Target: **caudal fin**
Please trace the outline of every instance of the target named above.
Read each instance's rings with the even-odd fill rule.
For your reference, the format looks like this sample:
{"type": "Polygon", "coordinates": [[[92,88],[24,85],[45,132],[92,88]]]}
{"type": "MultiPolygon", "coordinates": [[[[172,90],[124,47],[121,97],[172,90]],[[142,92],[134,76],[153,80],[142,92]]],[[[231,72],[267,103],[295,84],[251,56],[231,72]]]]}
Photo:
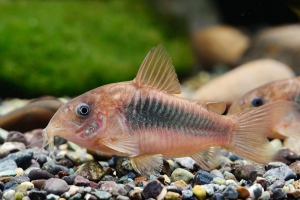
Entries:
{"type": "Polygon", "coordinates": [[[273,128],[285,118],[285,117],[294,112],[298,112],[299,107],[297,103],[286,101],[278,101],[256,108],[249,109],[228,117],[233,117],[237,122],[236,130],[233,136],[232,142],[228,146],[228,150],[232,151],[232,152],[245,158],[261,164],[266,164],[273,161],[277,161],[282,160],[276,156],[276,151],[269,142],[267,138],[268,133],[273,130],[273,128]]]}

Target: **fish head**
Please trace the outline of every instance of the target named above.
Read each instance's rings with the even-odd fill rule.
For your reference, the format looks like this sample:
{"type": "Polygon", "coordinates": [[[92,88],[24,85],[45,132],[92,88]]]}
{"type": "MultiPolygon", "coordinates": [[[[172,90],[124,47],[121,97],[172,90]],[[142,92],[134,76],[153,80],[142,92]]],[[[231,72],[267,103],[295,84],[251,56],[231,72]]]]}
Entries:
{"type": "Polygon", "coordinates": [[[85,93],[71,100],[59,108],[52,118],[47,126],[43,132],[44,146],[48,144],[53,143],[53,136],[59,136],[64,138],[84,147],[89,147],[93,143],[95,143],[95,138],[104,134],[106,130],[107,115],[109,112],[109,110],[113,110],[112,106],[114,106],[112,102],[108,101],[106,86],[100,87],[85,93]]]}

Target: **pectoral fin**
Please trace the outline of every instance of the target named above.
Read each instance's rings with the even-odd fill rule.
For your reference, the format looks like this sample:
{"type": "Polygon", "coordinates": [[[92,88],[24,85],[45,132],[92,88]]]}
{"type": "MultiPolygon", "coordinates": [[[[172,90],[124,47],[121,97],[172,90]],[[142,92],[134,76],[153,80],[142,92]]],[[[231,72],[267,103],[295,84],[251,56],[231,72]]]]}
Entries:
{"type": "Polygon", "coordinates": [[[216,147],[212,147],[208,149],[197,153],[191,156],[190,157],[194,159],[198,165],[199,164],[203,169],[207,170],[210,170],[219,166],[220,164],[221,148],[216,147]]]}
{"type": "Polygon", "coordinates": [[[134,156],[139,154],[139,147],[137,142],[136,142],[134,137],[130,136],[115,138],[108,138],[104,140],[103,141],[103,145],[104,145],[110,148],[123,154],[127,154],[127,156],[134,156]]]}
{"type": "Polygon", "coordinates": [[[135,171],[142,175],[148,176],[153,175],[159,175],[160,172],[163,166],[163,158],[161,154],[148,154],[146,155],[141,155],[133,157],[131,157],[131,162],[133,167],[135,171]]]}

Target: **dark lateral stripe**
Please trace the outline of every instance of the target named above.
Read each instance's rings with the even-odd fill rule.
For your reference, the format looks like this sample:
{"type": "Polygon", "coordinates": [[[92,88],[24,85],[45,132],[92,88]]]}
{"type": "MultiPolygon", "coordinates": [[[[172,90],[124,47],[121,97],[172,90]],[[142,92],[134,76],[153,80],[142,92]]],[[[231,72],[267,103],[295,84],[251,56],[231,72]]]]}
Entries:
{"type": "Polygon", "coordinates": [[[140,130],[144,128],[156,128],[160,127],[169,129],[173,129],[182,130],[186,132],[190,132],[196,134],[203,125],[207,125],[208,121],[193,113],[186,112],[180,108],[176,107],[172,105],[164,104],[160,101],[154,98],[148,98],[141,99],[143,98],[132,99],[129,105],[125,106],[126,113],[126,117],[130,125],[133,130],[140,130]]]}

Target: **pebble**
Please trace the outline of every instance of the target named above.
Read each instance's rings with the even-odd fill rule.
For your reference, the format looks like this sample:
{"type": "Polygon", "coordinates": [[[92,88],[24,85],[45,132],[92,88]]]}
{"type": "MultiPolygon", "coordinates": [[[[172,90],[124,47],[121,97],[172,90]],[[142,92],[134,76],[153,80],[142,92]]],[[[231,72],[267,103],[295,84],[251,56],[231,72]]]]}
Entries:
{"type": "Polygon", "coordinates": [[[208,184],[211,183],[211,182],[216,176],[208,172],[201,170],[199,170],[194,177],[194,183],[200,185],[208,184]]]}
{"type": "Polygon", "coordinates": [[[238,197],[242,199],[245,199],[249,197],[250,195],[250,194],[247,188],[243,187],[238,187],[237,189],[236,187],[237,194],[238,192],[238,197]]]}
{"type": "Polygon", "coordinates": [[[0,161],[0,172],[10,170],[14,170],[18,168],[18,167],[15,161],[13,160],[7,160],[6,162],[2,162],[2,164],[0,161]]]}
{"type": "Polygon", "coordinates": [[[6,140],[5,138],[5,142],[18,142],[23,143],[26,147],[28,144],[28,143],[24,135],[25,134],[20,133],[22,132],[14,131],[10,131],[8,134],[6,140]]]}
{"type": "Polygon", "coordinates": [[[47,200],[59,200],[60,197],[58,195],[52,194],[50,194],[46,196],[47,200]]]}
{"type": "Polygon", "coordinates": [[[268,191],[264,191],[258,199],[259,200],[269,200],[270,198],[270,193],[268,191]]]}
{"type": "Polygon", "coordinates": [[[43,179],[47,179],[54,178],[54,175],[50,174],[48,171],[39,169],[34,169],[30,171],[28,175],[28,177],[31,181],[34,180],[43,179]]]}
{"type": "Polygon", "coordinates": [[[261,178],[265,172],[264,170],[255,166],[251,164],[247,164],[249,165],[237,166],[233,173],[237,180],[241,180],[242,179],[247,180],[251,180],[253,183],[259,175],[261,178]]]}
{"type": "Polygon", "coordinates": [[[297,178],[297,177],[296,173],[292,172],[288,174],[287,174],[285,178],[283,179],[286,181],[291,180],[289,179],[293,179],[296,180],[297,178]]]}
{"type": "Polygon", "coordinates": [[[20,151],[27,149],[26,148],[24,143],[16,142],[7,142],[3,143],[0,147],[0,158],[3,158],[11,153],[17,152],[20,151]]]}
{"type": "Polygon", "coordinates": [[[287,192],[287,195],[297,199],[300,198],[300,189],[295,189],[289,192],[287,192]]]}
{"type": "Polygon", "coordinates": [[[73,185],[74,184],[76,186],[90,186],[90,181],[82,176],[78,175],[76,175],[74,179],[73,185]]]}
{"type": "Polygon", "coordinates": [[[212,196],[214,192],[214,185],[212,184],[204,184],[206,185],[201,185],[201,186],[206,192],[209,196],[212,196]]]}
{"type": "Polygon", "coordinates": [[[175,185],[173,186],[179,187],[183,189],[184,189],[189,185],[182,180],[178,180],[180,181],[177,181],[173,183],[175,185]]]}
{"type": "Polygon", "coordinates": [[[50,178],[44,182],[43,189],[44,190],[48,193],[59,195],[63,194],[63,193],[68,191],[69,189],[69,187],[65,181],[57,178],[50,178]]]}
{"type": "Polygon", "coordinates": [[[277,188],[273,190],[272,193],[273,193],[272,196],[274,199],[275,200],[284,200],[286,197],[286,192],[281,188],[277,188]]]}
{"type": "Polygon", "coordinates": [[[28,195],[28,197],[32,200],[41,200],[46,199],[47,193],[47,192],[42,190],[42,191],[35,190],[31,190],[28,195]]]}
{"type": "Polygon", "coordinates": [[[253,199],[256,199],[260,197],[264,191],[261,185],[256,183],[252,185],[248,190],[250,194],[249,197],[253,199]]]}
{"type": "Polygon", "coordinates": [[[281,180],[276,180],[273,184],[268,187],[267,190],[272,191],[277,188],[283,188],[283,187],[285,183],[285,181],[281,180]]]}
{"type": "Polygon", "coordinates": [[[159,199],[159,200],[163,199],[167,192],[167,191],[164,187],[160,182],[156,180],[152,180],[145,186],[141,194],[146,199],[150,198],[159,199]]]}
{"type": "Polygon", "coordinates": [[[100,189],[105,191],[109,193],[112,193],[114,189],[115,190],[117,187],[117,183],[113,181],[101,181],[98,183],[99,189],[100,189]]]}
{"type": "Polygon", "coordinates": [[[195,185],[193,189],[193,193],[198,200],[205,200],[206,198],[206,193],[205,189],[201,186],[199,185],[195,185]]]}
{"type": "Polygon", "coordinates": [[[171,175],[171,178],[173,182],[177,181],[182,180],[186,183],[188,184],[192,182],[194,178],[194,175],[190,172],[186,170],[181,168],[176,168],[178,169],[175,169],[171,175]]]}
{"type": "Polygon", "coordinates": [[[14,160],[18,167],[20,167],[24,169],[27,169],[31,164],[31,160],[33,157],[33,150],[29,149],[27,150],[25,150],[14,153],[12,153],[5,157],[1,159],[0,160],[0,164],[3,163],[7,162],[9,160],[14,160]]]}
{"type": "Polygon", "coordinates": [[[68,172],[68,168],[61,165],[55,165],[57,164],[53,165],[49,172],[51,173],[49,174],[55,175],[62,171],[63,172],[68,172]]]}
{"type": "Polygon", "coordinates": [[[193,194],[194,193],[190,190],[182,190],[182,196],[184,200],[187,200],[192,198],[193,194]]]}
{"type": "Polygon", "coordinates": [[[223,194],[224,197],[228,199],[237,199],[238,197],[238,193],[235,187],[234,187],[230,185],[227,187],[226,187],[222,194],[223,194]]]}
{"type": "Polygon", "coordinates": [[[281,167],[271,169],[264,173],[263,177],[265,177],[273,175],[278,177],[280,181],[281,180],[284,180],[287,175],[293,172],[288,166],[284,165],[283,166],[279,166],[281,167]]]}
{"type": "Polygon", "coordinates": [[[105,191],[98,190],[92,193],[94,194],[94,195],[101,200],[107,200],[111,198],[113,196],[111,194],[105,191]]]}
{"type": "Polygon", "coordinates": [[[211,171],[209,172],[214,175],[219,177],[224,178],[223,174],[221,174],[223,173],[219,171],[221,170],[214,169],[211,171]]]}
{"type": "Polygon", "coordinates": [[[225,199],[223,195],[220,193],[215,193],[212,197],[213,200],[224,200],[225,199]]]}
{"type": "Polygon", "coordinates": [[[80,175],[91,181],[99,182],[98,181],[100,180],[104,173],[103,168],[99,163],[99,162],[94,161],[90,161],[90,162],[85,163],[78,167],[75,173],[76,175],[80,175]]]}
{"type": "Polygon", "coordinates": [[[138,190],[132,190],[129,194],[129,198],[132,200],[141,200],[142,198],[141,192],[138,190]]]}
{"type": "Polygon", "coordinates": [[[166,200],[177,200],[179,198],[180,194],[173,192],[169,191],[169,193],[168,191],[164,198],[166,200]]]}
{"type": "Polygon", "coordinates": [[[15,195],[15,191],[11,189],[6,191],[3,193],[3,199],[6,200],[14,200],[15,195]]]}

